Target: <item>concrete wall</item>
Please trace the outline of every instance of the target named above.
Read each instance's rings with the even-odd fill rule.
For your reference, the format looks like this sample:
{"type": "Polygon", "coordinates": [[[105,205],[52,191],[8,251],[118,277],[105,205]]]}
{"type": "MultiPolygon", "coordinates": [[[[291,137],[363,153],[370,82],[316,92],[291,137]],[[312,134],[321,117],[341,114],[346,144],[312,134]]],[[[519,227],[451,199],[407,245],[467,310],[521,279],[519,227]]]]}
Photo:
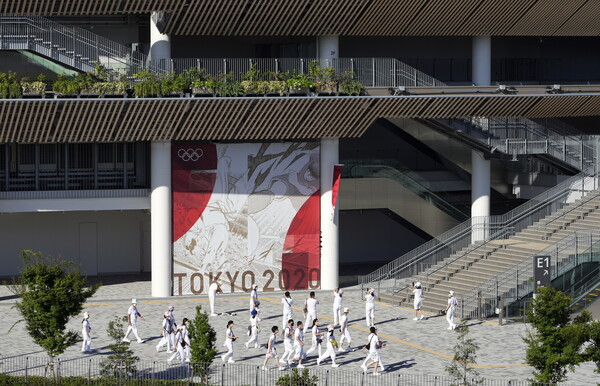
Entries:
{"type": "Polygon", "coordinates": [[[0,276],[8,276],[17,274],[21,268],[20,251],[24,249],[40,251],[45,255],[58,256],[81,264],[86,274],[133,273],[150,270],[150,246],[149,227],[150,215],[139,209],[129,211],[100,211],[29,213],[0,214],[0,258],[2,262],[0,269],[0,276]]]}

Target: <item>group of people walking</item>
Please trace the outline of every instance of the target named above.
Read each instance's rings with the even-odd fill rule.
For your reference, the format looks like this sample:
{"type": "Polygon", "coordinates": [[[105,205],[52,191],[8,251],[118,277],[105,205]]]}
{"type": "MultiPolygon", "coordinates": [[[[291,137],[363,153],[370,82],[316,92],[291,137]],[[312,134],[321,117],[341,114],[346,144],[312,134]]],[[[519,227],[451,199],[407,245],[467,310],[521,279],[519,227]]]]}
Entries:
{"type": "MultiPolygon", "coordinates": [[[[282,329],[275,325],[270,328],[262,370],[268,370],[268,361],[273,358],[280,371],[297,364],[297,368],[305,368],[304,361],[315,351],[317,366],[330,359],[332,368],[338,367],[336,351],[340,353],[353,351],[349,317],[350,309],[343,306],[343,290],[338,288],[333,291],[333,323],[323,328],[317,316],[317,308],[319,304],[315,292],[311,292],[303,304],[304,321],[300,320],[295,321],[292,317],[294,301],[289,292],[285,292],[281,302],[283,309],[282,329]],[[284,353],[280,358],[277,351],[277,343],[280,336],[283,341],[284,353]],[[311,338],[310,348],[305,351],[305,334],[311,338]],[[336,327],[339,334],[339,342],[336,338],[336,327]]],[[[156,346],[157,353],[166,345],[166,353],[174,354],[166,361],[170,364],[177,359],[183,364],[191,361],[190,337],[187,318],[183,318],[182,323],[177,325],[174,315],[175,306],[169,306],[164,313],[160,333],[160,340],[156,346]]],[[[386,344],[377,337],[377,329],[375,325],[375,290],[371,288],[365,292],[365,322],[370,331],[366,343],[362,348],[368,350],[368,355],[360,367],[366,372],[372,366],[374,375],[379,374],[378,370],[385,370],[379,351],[386,344]]],[[[261,347],[259,342],[260,324],[260,303],[258,299],[257,286],[253,285],[250,292],[249,311],[248,340],[245,344],[247,349],[261,347]]],[[[128,326],[122,342],[130,342],[129,336],[132,332],[138,343],[145,343],[138,334],[137,325],[138,318],[145,319],[137,308],[137,300],[133,298],[128,311],[128,326]]],[[[238,338],[234,331],[235,324],[231,319],[226,326],[224,346],[227,350],[221,357],[223,362],[234,363],[234,343],[238,338]]],[[[418,282],[411,287],[414,297],[414,321],[423,320],[425,317],[421,311],[423,300],[422,284],[418,282]]],[[[91,353],[91,325],[89,319],[89,314],[85,311],[82,323],[83,342],[81,352],[91,353]]],[[[452,318],[458,303],[453,291],[449,291],[448,304],[445,311],[450,331],[457,327],[452,318]]],[[[219,315],[215,308],[216,294],[221,293],[221,282],[211,283],[208,293],[211,316],[219,315]]]]}

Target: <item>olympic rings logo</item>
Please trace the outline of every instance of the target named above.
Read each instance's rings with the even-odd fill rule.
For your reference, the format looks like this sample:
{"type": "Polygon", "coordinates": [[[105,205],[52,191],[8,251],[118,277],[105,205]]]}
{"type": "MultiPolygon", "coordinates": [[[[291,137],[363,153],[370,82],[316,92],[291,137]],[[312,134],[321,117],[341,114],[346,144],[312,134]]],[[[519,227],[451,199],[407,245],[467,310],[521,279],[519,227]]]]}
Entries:
{"type": "Polygon", "coordinates": [[[203,152],[201,148],[196,148],[198,149],[179,149],[177,155],[185,162],[192,161],[196,161],[203,156],[203,152]]]}

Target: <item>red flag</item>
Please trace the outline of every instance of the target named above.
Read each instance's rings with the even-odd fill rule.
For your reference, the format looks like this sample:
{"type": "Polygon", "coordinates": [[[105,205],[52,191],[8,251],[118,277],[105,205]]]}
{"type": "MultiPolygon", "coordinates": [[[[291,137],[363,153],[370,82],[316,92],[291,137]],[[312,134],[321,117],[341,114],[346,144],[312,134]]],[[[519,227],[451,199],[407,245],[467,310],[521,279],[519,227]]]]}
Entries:
{"type": "Polygon", "coordinates": [[[342,166],[344,165],[338,164],[333,166],[333,172],[332,194],[332,205],[334,209],[336,206],[339,188],[340,181],[342,172],[342,166]]]}

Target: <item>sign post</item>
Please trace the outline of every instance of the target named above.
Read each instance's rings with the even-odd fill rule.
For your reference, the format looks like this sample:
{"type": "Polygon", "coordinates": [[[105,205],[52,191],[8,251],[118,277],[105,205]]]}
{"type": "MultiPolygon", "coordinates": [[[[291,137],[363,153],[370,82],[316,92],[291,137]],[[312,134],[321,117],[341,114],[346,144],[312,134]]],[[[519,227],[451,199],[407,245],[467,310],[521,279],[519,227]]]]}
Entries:
{"type": "Polygon", "coordinates": [[[534,293],[536,293],[538,287],[551,287],[551,256],[545,255],[541,256],[533,256],[534,286],[534,293]]]}

